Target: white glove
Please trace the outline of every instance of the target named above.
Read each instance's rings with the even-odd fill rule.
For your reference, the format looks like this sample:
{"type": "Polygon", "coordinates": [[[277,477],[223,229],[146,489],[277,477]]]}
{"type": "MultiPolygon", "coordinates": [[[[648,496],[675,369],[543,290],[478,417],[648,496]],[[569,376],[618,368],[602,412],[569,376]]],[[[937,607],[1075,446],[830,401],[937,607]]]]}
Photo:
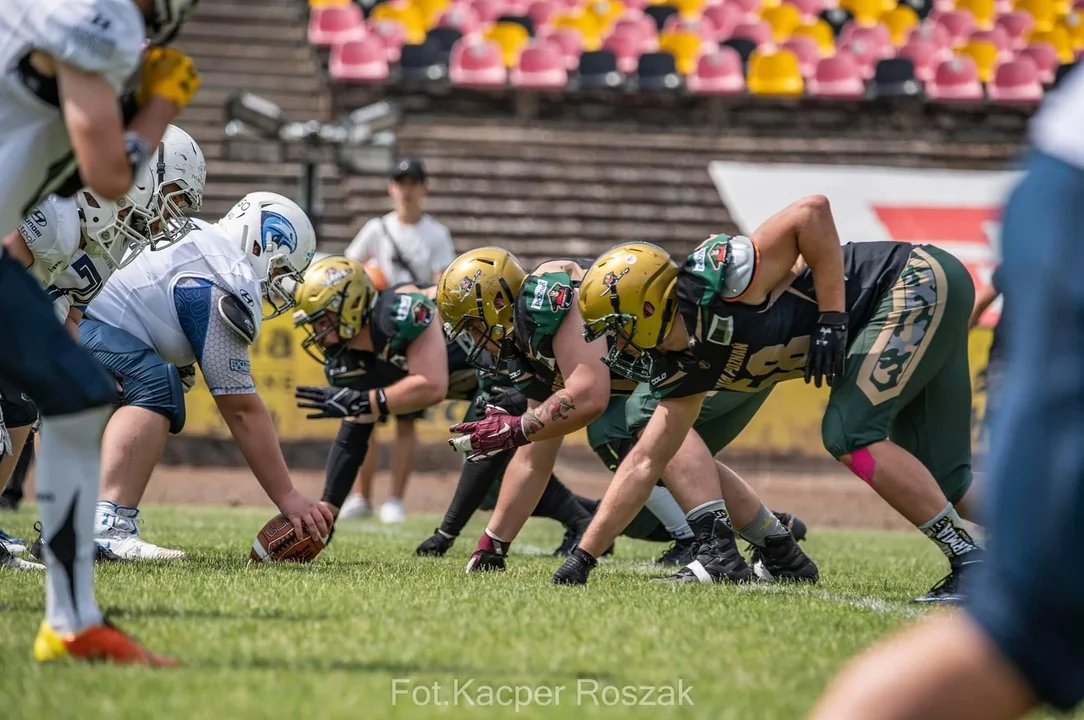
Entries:
{"type": "Polygon", "coordinates": [[[58,319],[62,324],[66,322],[71,308],[71,300],[65,295],[59,295],[53,302],[54,311],[58,319]]]}

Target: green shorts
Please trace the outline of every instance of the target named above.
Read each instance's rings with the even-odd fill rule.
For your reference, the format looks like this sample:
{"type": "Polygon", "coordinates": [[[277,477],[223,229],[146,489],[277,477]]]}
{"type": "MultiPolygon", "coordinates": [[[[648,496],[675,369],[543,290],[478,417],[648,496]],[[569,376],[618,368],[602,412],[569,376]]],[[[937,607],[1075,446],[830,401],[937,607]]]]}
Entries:
{"type": "Polygon", "coordinates": [[[837,458],[888,438],[916,456],[935,478],[948,499],[954,503],[962,498],[971,484],[971,389],[968,359],[968,323],[974,302],[974,286],[966,267],[952,255],[929,245],[916,246],[896,283],[881,300],[869,322],[857,330],[849,350],[843,380],[832,389],[822,424],[822,439],[826,450],[837,458]]]}
{"type": "MultiPolygon", "coordinates": [[[[705,398],[693,428],[704,441],[713,455],[718,453],[737,437],[764,403],[774,386],[770,386],[756,393],[729,391],[714,391],[705,398]]],[[[638,386],[626,405],[626,424],[634,435],[639,435],[658,406],[659,399],[652,396],[649,385],[645,383],[638,386]]]]}

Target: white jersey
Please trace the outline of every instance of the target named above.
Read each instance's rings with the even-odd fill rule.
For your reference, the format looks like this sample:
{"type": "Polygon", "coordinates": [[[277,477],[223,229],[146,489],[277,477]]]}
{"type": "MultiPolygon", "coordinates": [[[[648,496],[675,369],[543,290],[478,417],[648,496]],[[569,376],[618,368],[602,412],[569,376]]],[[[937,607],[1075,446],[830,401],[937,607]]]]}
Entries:
{"type": "Polygon", "coordinates": [[[1032,144],[1041,151],[1084,170],[1084,68],[1078,68],[1064,78],[1059,87],[1045,98],[1039,111],[1032,120],[1030,131],[1032,144]]]}
{"type": "Polygon", "coordinates": [[[116,271],[86,310],[87,317],[121,329],[147,344],[162,358],[180,368],[198,362],[212,392],[253,392],[249,375],[247,344],[232,330],[223,325],[218,302],[213,298],[231,295],[241,301],[252,319],[253,338],[258,334],[262,315],[262,304],[259,283],[243,252],[215,227],[194,219],[195,229],[179,242],[163,250],[142,253],[126,267],[116,271]],[[221,363],[221,382],[214,380],[216,370],[208,366],[221,363]],[[204,351],[213,351],[214,357],[204,351]]]}
{"type": "Polygon", "coordinates": [[[433,273],[441,273],[456,258],[449,229],[426,213],[416,225],[403,225],[393,211],[384,216],[369,220],[346,249],[345,256],[362,263],[371,259],[376,262],[386,277],[389,286],[407,282],[425,284],[433,283],[433,273]]]}
{"type": "Polygon", "coordinates": [[[137,67],[146,32],[143,17],[132,0],[3,0],[0,15],[0,236],[10,232],[67,177],[75,166],[67,130],[58,108],[58,95],[56,79],[41,76],[28,61],[33,51],[42,51],[56,60],[104,77],[118,94],[137,67]]]}

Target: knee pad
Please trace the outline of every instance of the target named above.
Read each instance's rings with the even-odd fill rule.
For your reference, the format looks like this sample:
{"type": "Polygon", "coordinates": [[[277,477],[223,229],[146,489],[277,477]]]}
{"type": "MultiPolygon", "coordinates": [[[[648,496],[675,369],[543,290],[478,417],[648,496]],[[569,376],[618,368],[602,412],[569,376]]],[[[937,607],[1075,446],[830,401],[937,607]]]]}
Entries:
{"type": "Polygon", "coordinates": [[[179,434],[186,423],[186,412],[182,382],[177,368],[148,352],[149,358],[144,358],[138,373],[121,378],[123,392],[121,404],[145,408],[163,416],[170,422],[170,434],[179,434]]]}
{"type": "Polygon", "coordinates": [[[849,470],[872,487],[874,486],[874,477],[876,462],[867,448],[861,448],[850,453],[842,455],[839,459],[849,470]]]}

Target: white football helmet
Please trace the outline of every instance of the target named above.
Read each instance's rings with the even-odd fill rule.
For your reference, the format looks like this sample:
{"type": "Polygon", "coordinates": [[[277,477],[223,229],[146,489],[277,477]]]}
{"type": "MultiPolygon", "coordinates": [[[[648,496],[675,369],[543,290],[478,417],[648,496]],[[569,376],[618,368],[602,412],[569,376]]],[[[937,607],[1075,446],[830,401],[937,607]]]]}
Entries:
{"type": "Polygon", "coordinates": [[[187,215],[201,210],[206,179],[206,163],[202,151],[188,133],[178,127],[169,125],[163,135],[163,139],[150,161],[154,182],[154,203],[156,215],[155,234],[151,242],[151,250],[160,250],[171,245],[186,236],[195,227],[187,215]]]}
{"type": "Polygon", "coordinates": [[[74,196],[79,212],[86,253],[93,257],[101,257],[115,271],[131,263],[151,242],[152,228],[156,215],[153,206],[153,196],[154,184],[149,163],[145,164],[135,173],[133,185],[123,197],[114,202],[105,199],[87,188],[82,189],[74,196]]]}
{"type": "Polygon", "coordinates": [[[195,8],[199,0],[153,0],[149,7],[144,13],[148,42],[153,45],[164,45],[169,43],[175,36],[185,20],[195,8]]]}
{"type": "Polygon", "coordinates": [[[303,281],[303,274],[311,262],[316,248],[316,237],[312,223],[302,209],[290,199],[272,192],[254,192],[243,197],[217,225],[235,245],[243,250],[260,283],[263,297],[272,309],[270,314],[264,316],[265,320],[279,316],[295,306],[294,288],[303,281]]]}

